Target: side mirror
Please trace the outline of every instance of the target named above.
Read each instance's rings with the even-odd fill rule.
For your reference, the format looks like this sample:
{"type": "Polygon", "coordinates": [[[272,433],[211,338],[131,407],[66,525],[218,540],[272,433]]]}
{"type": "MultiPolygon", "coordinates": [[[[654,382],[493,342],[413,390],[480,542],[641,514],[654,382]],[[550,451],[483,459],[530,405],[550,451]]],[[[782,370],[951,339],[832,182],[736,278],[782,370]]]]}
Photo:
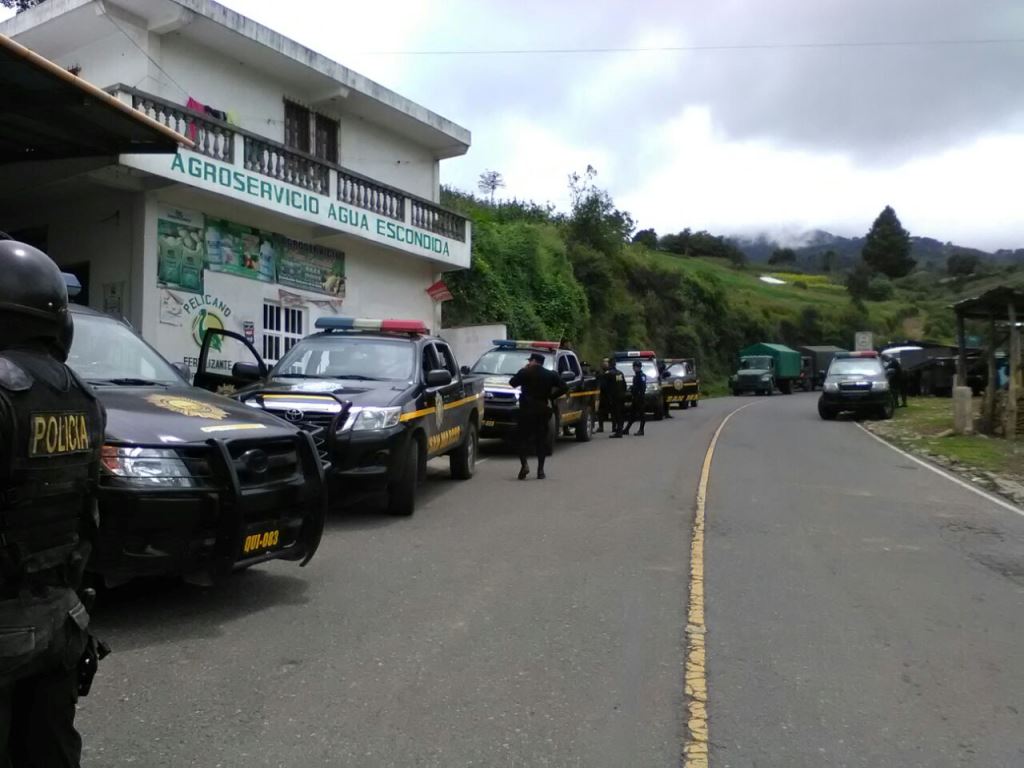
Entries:
{"type": "Polygon", "coordinates": [[[436,369],[428,372],[426,379],[426,383],[428,387],[442,387],[451,384],[452,380],[452,374],[446,369],[436,369]]]}
{"type": "Polygon", "coordinates": [[[192,372],[190,366],[189,366],[183,362],[176,362],[171,365],[188,381],[191,381],[192,377],[192,372]]]}
{"type": "Polygon", "coordinates": [[[471,373],[471,369],[468,365],[465,365],[461,366],[460,371],[463,376],[470,375],[471,373]]]}
{"type": "Polygon", "coordinates": [[[232,377],[246,381],[257,381],[263,376],[264,372],[258,364],[246,363],[235,363],[232,368],[232,377]]]}
{"type": "Polygon", "coordinates": [[[561,372],[561,376],[562,380],[566,382],[570,382],[574,381],[576,377],[575,373],[570,370],[561,372]]]}

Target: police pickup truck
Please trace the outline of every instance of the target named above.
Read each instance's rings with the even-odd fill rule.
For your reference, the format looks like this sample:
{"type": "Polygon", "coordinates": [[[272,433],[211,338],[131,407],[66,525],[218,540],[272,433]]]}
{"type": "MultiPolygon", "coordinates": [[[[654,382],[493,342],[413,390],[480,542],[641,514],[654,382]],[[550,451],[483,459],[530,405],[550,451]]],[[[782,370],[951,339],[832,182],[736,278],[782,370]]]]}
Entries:
{"type": "Polygon", "coordinates": [[[653,420],[660,421],[665,417],[665,402],[663,398],[659,361],[654,351],[646,350],[616,351],[614,357],[618,369],[625,375],[627,390],[627,402],[631,404],[631,397],[628,393],[632,383],[633,375],[633,362],[637,360],[641,361],[641,370],[647,375],[647,386],[645,400],[645,411],[653,413],[653,420]]]}
{"type": "Polygon", "coordinates": [[[329,466],[327,473],[329,493],[333,498],[365,492],[386,491],[388,512],[398,515],[411,515],[415,509],[416,491],[429,459],[448,455],[452,478],[469,479],[474,475],[482,410],[482,379],[462,374],[449,344],[430,335],[421,321],[359,319],[348,317],[323,317],[314,323],[320,332],[296,341],[270,371],[250,343],[234,332],[208,329],[200,353],[196,384],[217,391],[236,390],[234,395],[248,410],[268,412],[313,432],[323,431],[319,446],[329,466]],[[219,334],[243,344],[255,358],[255,364],[235,363],[230,373],[206,371],[210,346],[219,334]]]}
{"type": "MultiPolygon", "coordinates": [[[[98,538],[88,566],[91,577],[110,587],[137,577],[175,574],[194,584],[208,585],[232,570],[277,558],[308,563],[318,547],[324,525],[325,497],[323,470],[311,437],[295,426],[191,386],[181,372],[120,321],[90,309],[71,304],[75,332],[67,364],[94,389],[108,416],[98,495],[100,522],[98,538]]],[[[66,277],[73,296],[78,280],[66,277]]]]}
{"type": "Polygon", "coordinates": [[[596,378],[585,374],[578,358],[572,350],[563,348],[558,341],[493,340],[493,347],[481,356],[470,371],[484,380],[484,413],[481,433],[482,437],[514,438],[518,418],[519,390],[510,385],[510,378],[526,365],[530,354],[539,353],[545,358],[544,367],[558,373],[567,384],[568,393],[556,401],[548,431],[548,452],[552,452],[559,433],[574,434],[577,441],[584,442],[591,440],[598,403],[598,391],[596,378]]]}
{"type": "Polygon", "coordinates": [[[683,409],[698,406],[700,395],[700,383],[696,370],[696,364],[693,358],[676,359],[672,358],[667,358],[662,361],[663,365],[661,382],[664,404],[666,411],[673,406],[683,409]]]}

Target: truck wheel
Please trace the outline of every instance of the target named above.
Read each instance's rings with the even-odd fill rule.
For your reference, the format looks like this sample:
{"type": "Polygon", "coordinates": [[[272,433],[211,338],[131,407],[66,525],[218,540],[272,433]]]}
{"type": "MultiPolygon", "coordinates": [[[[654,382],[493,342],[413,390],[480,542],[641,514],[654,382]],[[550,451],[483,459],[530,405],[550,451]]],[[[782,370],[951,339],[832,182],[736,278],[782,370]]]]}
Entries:
{"type": "Polygon", "coordinates": [[[881,419],[886,420],[893,419],[895,407],[891,400],[879,408],[878,414],[881,419]]]}
{"type": "Polygon", "coordinates": [[[462,480],[467,480],[472,478],[475,472],[478,443],[477,426],[472,420],[468,425],[466,437],[461,446],[450,454],[450,474],[453,479],[462,480]]]}
{"type": "Polygon", "coordinates": [[[697,398],[692,401],[693,402],[688,404],[694,408],[698,407],[699,399],[699,394],[698,394],[697,398]]]}
{"type": "Polygon", "coordinates": [[[784,380],[779,384],[779,388],[782,393],[786,395],[792,394],[793,389],[792,386],[792,381],[788,380],[784,380]]]}
{"type": "Polygon", "coordinates": [[[590,442],[593,432],[593,417],[590,409],[585,407],[578,423],[575,429],[575,437],[578,442],[590,442]]]}
{"type": "Polygon", "coordinates": [[[689,408],[690,406],[690,402],[685,400],[680,403],[680,408],[684,410],[689,408]]]}
{"type": "Polygon", "coordinates": [[[818,407],[818,413],[822,420],[835,420],[837,416],[837,412],[833,409],[825,405],[819,400],[818,407]]]}
{"type": "Polygon", "coordinates": [[[665,413],[665,406],[663,401],[659,401],[655,406],[653,410],[653,421],[660,421],[664,419],[665,413]]]}
{"type": "Polygon", "coordinates": [[[390,514],[398,516],[409,516],[414,513],[416,493],[419,478],[420,450],[418,441],[412,437],[406,449],[401,470],[388,487],[388,494],[387,509],[390,514]]]}
{"type": "Polygon", "coordinates": [[[775,391],[775,382],[770,380],[769,386],[765,394],[767,396],[773,396],[775,391]]]}

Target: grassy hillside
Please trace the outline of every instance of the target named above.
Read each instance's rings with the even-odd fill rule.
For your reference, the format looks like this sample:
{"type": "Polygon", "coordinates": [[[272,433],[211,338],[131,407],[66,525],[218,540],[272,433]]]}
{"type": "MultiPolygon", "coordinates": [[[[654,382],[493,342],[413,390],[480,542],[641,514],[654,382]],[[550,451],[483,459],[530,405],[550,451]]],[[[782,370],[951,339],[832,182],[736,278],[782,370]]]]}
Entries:
{"type": "Polygon", "coordinates": [[[514,203],[493,206],[467,195],[451,195],[446,201],[474,219],[473,268],[449,276],[455,299],[444,306],[445,325],[503,322],[515,338],[569,339],[592,364],[614,349],[653,348],[663,355],[697,357],[705,380],[721,383],[734,367],[737,350],[755,341],[774,341],[794,345],[828,343],[850,348],[856,331],[872,330],[880,341],[924,337],[951,341],[954,323],[949,305],[960,295],[979,292],[991,280],[1007,279],[1004,273],[950,282],[935,272],[918,272],[894,283],[887,301],[853,302],[839,276],[766,271],[766,266],[737,263],[726,259],[683,256],[628,242],[621,232],[629,216],[613,208],[609,199],[594,192],[588,209],[565,215],[535,205],[514,203]],[[775,286],[758,279],[766,273],[785,281],[775,286]]]}

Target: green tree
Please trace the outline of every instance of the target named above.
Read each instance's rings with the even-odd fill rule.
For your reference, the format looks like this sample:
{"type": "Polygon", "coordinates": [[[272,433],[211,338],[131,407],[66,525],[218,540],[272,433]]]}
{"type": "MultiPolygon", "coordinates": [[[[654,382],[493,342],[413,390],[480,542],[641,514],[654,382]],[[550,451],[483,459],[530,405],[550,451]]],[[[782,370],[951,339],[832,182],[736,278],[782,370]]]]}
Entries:
{"type": "Polygon", "coordinates": [[[687,228],[676,234],[670,234],[663,236],[659,239],[659,249],[679,255],[686,255],[691,235],[691,229],[687,228]]]}
{"type": "Polygon", "coordinates": [[[967,276],[973,274],[977,269],[980,264],[980,259],[977,255],[967,253],[959,252],[951,255],[947,260],[946,269],[950,276],[967,276]]]}
{"type": "Polygon", "coordinates": [[[632,242],[640,244],[652,250],[656,250],[658,247],[658,237],[656,231],[652,228],[648,228],[637,232],[632,238],[632,242]]]}
{"type": "Polygon", "coordinates": [[[574,173],[569,176],[570,193],[572,202],[572,212],[568,222],[570,241],[587,244],[606,254],[617,253],[629,239],[635,227],[635,223],[629,213],[616,208],[610,194],[597,187],[594,181],[597,175],[596,169],[588,165],[583,175],[574,173]]]}
{"type": "Polygon", "coordinates": [[[856,299],[862,299],[866,297],[869,291],[870,282],[874,274],[871,268],[862,261],[847,275],[846,282],[846,286],[850,296],[856,299]]]}
{"type": "Polygon", "coordinates": [[[796,264],[797,256],[793,248],[776,248],[769,258],[768,263],[772,265],[796,264]]]}
{"type": "Polygon", "coordinates": [[[912,270],[916,262],[910,257],[911,246],[909,233],[902,226],[892,206],[886,206],[876,219],[867,235],[862,251],[862,259],[873,271],[881,273],[891,278],[903,277],[912,270]]]}
{"type": "Polygon", "coordinates": [[[839,264],[839,257],[837,252],[831,248],[821,254],[821,270],[826,273],[831,273],[837,271],[839,264]]]}

